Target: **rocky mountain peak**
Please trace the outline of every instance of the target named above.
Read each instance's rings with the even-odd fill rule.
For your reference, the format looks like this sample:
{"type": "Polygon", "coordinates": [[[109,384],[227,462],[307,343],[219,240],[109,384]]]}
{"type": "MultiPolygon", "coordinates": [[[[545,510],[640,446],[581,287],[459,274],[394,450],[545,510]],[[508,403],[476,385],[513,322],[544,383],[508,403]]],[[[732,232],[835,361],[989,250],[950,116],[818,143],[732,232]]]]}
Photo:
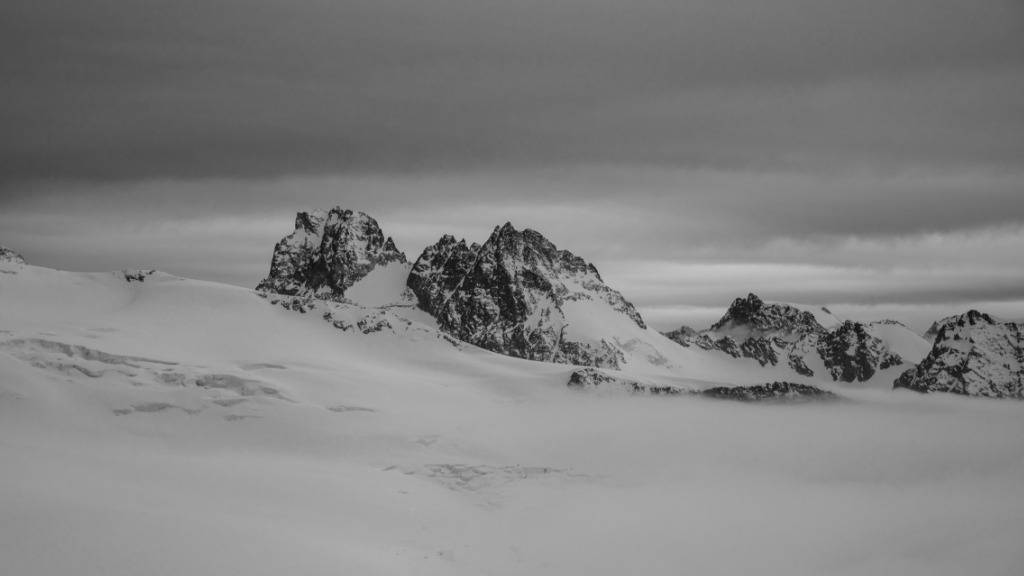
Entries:
{"type": "Polygon", "coordinates": [[[740,333],[748,337],[790,337],[809,332],[819,333],[826,331],[812,313],[787,304],[775,303],[767,303],[751,292],[746,298],[736,298],[722,318],[711,327],[711,331],[731,334],[740,333]]]}
{"type": "Polygon", "coordinates": [[[19,254],[1,245],[0,246],[0,263],[26,264],[25,259],[19,254]]]}
{"type": "Polygon", "coordinates": [[[686,325],[681,325],[678,329],[662,333],[663,335],[685,347],[689,347],[692,342],[699,336],[699,332],[691,327],[686,325]]]}
{"type": "Polygon", "coordinates": [[[399,251],[390,237],[385,237],[377,221],[367,214],[335,207],[327,211],[298,212],[295,221],[295,230],[276,244],[268,277],[259,283],[258,290],[288,295],[305,295],[331,299],[342,298],[346,290],[376,267],[396,262],[407,263],[405,255],[399,251]]]}
{"type": "Polygon", "coordinates": [[[447,235],[425,250],[414,264],[407,285],[417,297],[420,307],[434,316],[442,329],[460,339],[493,351],[529,359],[616,367],[622,354],[604,339],[571,334],[570,326],[580,323],[567,309],[574,303],[592,303],[618,313],[640,328],[647,328],[635,307],[618,292],[606,286],[594,266],[568,251],[560,250],[539,232],[529,229],[517,230],[510,222],[497,227],[482,245],[470,244],[447,235]]]}
{"type": "Polygon", "coordinates": [[[916,367],[903,373],[893,385],[897,388],[905,388],[921,392],[947,392],[967,395],[1024,399],[1024,325],[998,319],[976,310],[971,310],[963,314],[945,319],[937,329],[932,351],[916,367]]]}
{"type": "Polygon", "coordinates": [[[908,333],[905,327],[894,321],[882,321],[870,324],[851,321],[840,322],[825,308],[820,309],[828,328],[822,325],[815,313],[787,304],[765,302],[754,293],[744,298],[736,298],[723,317],[708,330],[697,332],[685,326],[663,335],[685,347],[695,346],[705,350],[722,352],[736,358],[750,358],[765,366],[776,366],[782,361],[800,376],[810,377],[816,375],[811,367],[821,361],[833,381],[860,382],[869,380],[879,372],[904,363],[904,358],[892,349],[894,329],[899,328],[908,333]]]}
{"type": "Polygon", "coordinates": [[[885,342],[869,333],[865,325],[859,322],[846,320],[838,327],[821,335],[817,344],[818,352],[834,380],[846,382],[863,382],[871,379],[878,370],[883,370],[903,363],[902,358],[889,350],[885,342]]]}

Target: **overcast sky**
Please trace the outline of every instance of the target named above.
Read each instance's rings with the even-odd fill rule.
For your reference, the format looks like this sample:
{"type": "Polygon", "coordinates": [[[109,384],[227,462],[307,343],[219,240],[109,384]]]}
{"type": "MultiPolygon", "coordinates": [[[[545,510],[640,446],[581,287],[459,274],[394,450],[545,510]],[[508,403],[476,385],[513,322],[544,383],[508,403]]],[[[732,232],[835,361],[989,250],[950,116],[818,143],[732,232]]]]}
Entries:
{"type": "Polygon", "coordinates": [[[444,232],[482,241],[494,225],[507,221],[536,229],[592,262],[661,329],[684,321],[703,326],[736,296],[753,290],[768,298],[826,304],[859,316],[895,316],[919,326],[929,318],[978,305],[1005,315],[1024,317],[1024,3],[1020,0],[512,0],[3,0],[0,14],[0,242],[41,265],[81,270],[156,267],[181,275],[253,285],[265,274],[274,242],[290,231],[295,210],[339,205],[372,213],[411,259],[444,232]]]}

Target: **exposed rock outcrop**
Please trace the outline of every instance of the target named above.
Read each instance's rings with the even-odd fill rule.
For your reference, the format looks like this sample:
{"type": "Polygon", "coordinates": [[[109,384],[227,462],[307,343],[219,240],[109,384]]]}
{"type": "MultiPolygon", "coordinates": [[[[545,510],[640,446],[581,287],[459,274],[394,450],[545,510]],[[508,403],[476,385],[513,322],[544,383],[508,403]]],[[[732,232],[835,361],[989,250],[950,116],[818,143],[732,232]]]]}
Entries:
{"type": "Polygon", "coordinates": [[[26,264],[25,259],[19,254],[1,245],[0,246],[0,263],[26,264]]]}
{"type": "Polygon", "coordinates": [[[921,392],[942,392],[983,397],[1024,399],[1024,328],[1021,324],[997,319],[987,314],[972,310],[962,315],[946,319],[937,330],[932,350],[925,359],[914,368],[903,373],[894,383],[894,388],[905,388],[921,392]]]}
{"type": "Polygon", "coordinates": [[[711,398],[743,401],[747,402],[760,401],[792,401],[837,399],[836,395],[831,392],[810,385],[787,382],[772,382],[758,385],[727,387],[716,387],[703,390],[700,395],[711,398]]]}
{"type": "Polygon", "coordinates": [[[142,284],[148,278],[152,276],[156,273],[156,270],[150,269],[138,269],[136,270],[126,269],[121,271],[120,270],[120,275],[129,283],[137,282],[142,284]]]}
{"type": "Polygon", "coordinates": [[[693,341],[699,334],[696,330],[686,325],[682,325],[678,329],[662,333],[663,335],[672,340],[685,347],[689,347],[693,341]]]}
{"type": "Polygon", "coordinates": [[[686,394],[718,399],[734,400],[747,402],[764,401],[790,402],[794,401],[825,400],[838,398],[832,392],[810,385],[788,382],[772,382],[764,384],[714,387],[696,391],[669,385],[658,385],[639,381],[614,374],[610,374],[596,368],[583,368],[573,372],[567,383],[568,387],[584,390],[612,389],[638,394],[663,395],[677,395],[686,394]]]}
{"type": "Polygon", "coordinates": [[[711,327],[710,331],[720,334],[740,335],[744,338],[753,337],[777,337],[791,340],[799,337],[808,332],[823,332],[824,328],[817,320],[814,314],[787,304],[775,303],[766,303],[756,295],[751,293],[745,298],[736,298],[723,317],[711,327]]]}
{"type": "Polygon", "coordinates": [[[286,295],[299,295],[334,300],[343,298],[346,290],[377,267],[391,263],[406,263],[406,256],[398,250],[390,237],[385,237],[376,220],[362,212],[355,212],[335,207],[328,211],[301,212],[296,215],[294,232],[278,242],[275,247],[269,275],[256,288],[261,291],[286,295]]]}
{"type": "Polygon", "coordinates": [[[824,334],[818,340],[817,350],[833,380],[845,382],[862,382],[871,379],[878,370],[883,370],[904,363],[900,355],[890,352],[882,340],[868,333],[864,324],[847,320],[835,329],[824,334]]]}
{"type": "Polygon", "coordinates": [[[611,388],[617,388],[632,393],[659,395],[677,395],[685,391],[673,386],[656,385],[645,383],[615,375],[611,375],[594,368],[583,368],[572,373],[567,383],[570,388],[584,389],[611,388]]]}
{"type": "Polygon", "coordinates": [[[529,229],[519,231],[508,223],[496,228],[484,245],[471,244],[446,236],[425,250],[413,266],[407,285],[416,296],[420,307],[435,317],[442,329],[459,339],[498,353],[527,359],[605,367],[618,367],[624,356],[608,335],[578,329],[589,321],[588,310],[600,313],[608,312],[642,329],[646,327],[639,313],[620,293],[607,286],[594,266],[568,251],[560,250],[540,233],[529,229]]]}
{"type": "Polygon", "coordinates": [[[827,328],[813,312],[792,305],[780,303],[767,303],[753,293],[744,298],[737,298],[722,318],[708,330],[698,333],[685,327],[664,335],[684,346],[694,346],[707,350],[716,350],[737,358],[753,359],[763,366],[775,366],[784,361],[795,373],[809,378],[815,375],[811,365],[818,365],[818,358],[822,361],[828,373],[834,381],[861,382],[871,379],[878,371],[902,364],[905,360],[889,349],[886,342],[871,333],[876,324],[889,325],[887,321],[869,324],[848,321],[840,323],[825,307],[820,309],[821,316],[829,320],[827,328]]]}

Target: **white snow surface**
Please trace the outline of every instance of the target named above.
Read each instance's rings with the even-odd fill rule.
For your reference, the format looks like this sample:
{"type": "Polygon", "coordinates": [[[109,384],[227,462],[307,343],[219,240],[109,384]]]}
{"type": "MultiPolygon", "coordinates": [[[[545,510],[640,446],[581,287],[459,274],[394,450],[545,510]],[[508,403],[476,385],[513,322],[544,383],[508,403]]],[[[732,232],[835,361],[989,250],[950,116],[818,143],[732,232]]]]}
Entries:
{"type": "Polygon", "coordinates": [[[360,305],[370,307],[379,307],[397,304],[414,304],[414,297],[407,291],[406,282],[412,263],[392,262],[377,266],[345,291],[345,299],[360,305]]]}
{"type": "Polygon", "coordinates": [[[901,323],[895,322],[876,321],[866,325],[866,331],[884,342],[891,351],[899,355],[907,363],[915,365],[921,361],[930,351],[932,347],[932,342],[926,339],[901,323]]]}
{"type": "MultiPolygon", "coordinates": [[[[6,575],[413,574],[793,574],[1018,575],[1024,562],[1024,441],[1024,403],[832,386],[844,401],[787,405],[751,405],[686,397],[656,397],[578,392],[564,386],[574,367],[513,359],[432,337],[429,321],[412,308],[388,308],[417,330],[341,331],[315,313],[302,314],[276,306],[247,289],[156,274],[129,284],[121,274],[80,274],[3,262],[0,277],[0,561],[6,575]]],[[[752,363],[680,346],[624,321],[616,343],[630,352],[625,373],[688,387],[769,381],[777,375],[752,363]]],[[[572,319],[606,321],[582,308],[572,319]]]]}

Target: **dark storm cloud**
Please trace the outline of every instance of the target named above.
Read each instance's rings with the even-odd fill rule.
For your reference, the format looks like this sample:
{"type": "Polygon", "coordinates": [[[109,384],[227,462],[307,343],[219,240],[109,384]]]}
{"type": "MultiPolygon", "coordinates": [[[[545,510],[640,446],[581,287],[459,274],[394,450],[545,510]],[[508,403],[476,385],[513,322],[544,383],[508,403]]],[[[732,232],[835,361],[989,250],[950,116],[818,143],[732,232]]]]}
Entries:
{"type": "Polygon", "coordinates": [[[1024,8],[1019,1],[879,0],[860,2],[813,0],[740,1],[464,0],[271,1],[267,0],[93,0],[86,2],[7,0],[0,7],[0,82],[3,86],[0,132],[1,178],[8,183],[44,178],[107,179],[277,176],[282,174],[433,170],[584,163],[660,164],[673,166],[756,167],[955,165],[998,167],[1018,166],[1024,150],[1020,135],[1024,129],[1024,8]]]}

